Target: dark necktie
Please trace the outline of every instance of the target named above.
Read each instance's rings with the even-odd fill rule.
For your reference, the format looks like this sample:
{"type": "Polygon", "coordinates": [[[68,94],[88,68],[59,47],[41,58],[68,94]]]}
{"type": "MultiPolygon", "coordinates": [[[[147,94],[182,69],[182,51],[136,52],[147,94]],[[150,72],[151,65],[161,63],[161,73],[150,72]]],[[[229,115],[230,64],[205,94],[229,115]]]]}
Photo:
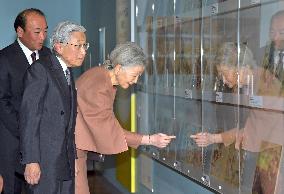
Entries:
{"type": "Polygon", "coordinates": [[[69,86],[71,82],[71,78],[69,69],[67,68],[65,71],[65,75],[67,82],[67,83],[69,86]]]}
{"type": "Polygon", "coordinates": [[[33,63],[36,59],[36,53],[34,51],[31,55],[32,61],[33,63]]]}
{"type": "Polygon", "coordinates": [[[283,60],[284,52],[282,51],[280,51],[279,54],[279,59],[277,65],[276,71],[275,73],[275,77],[277,77],[279,79],[284,79],[282,78],[283,68],[283,60]]]}

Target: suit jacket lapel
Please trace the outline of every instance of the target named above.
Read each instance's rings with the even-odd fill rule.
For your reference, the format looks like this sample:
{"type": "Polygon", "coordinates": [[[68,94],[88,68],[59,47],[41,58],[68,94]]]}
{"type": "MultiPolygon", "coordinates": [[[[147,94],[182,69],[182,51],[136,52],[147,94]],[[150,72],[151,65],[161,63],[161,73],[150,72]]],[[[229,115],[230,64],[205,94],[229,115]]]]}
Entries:
{"type": "Polygon", "coordinates": [[[69,91],[68,90],[68,87],[66,79],[62,68],[59,62],[55,56],[53,55],[51,56],[52,66],[52,71],[56,74],[54,74],[58,82],[59,87],[63,90],[65,91],[64,94],[66,94],[65,92],[69,91]]]}
{"type": "Polygon", "coordinates": [[[70,113],[70,118],[68,128],[68,132],[70,132],[73,130],[70,130],[76,126],[72,126],[76,124],[74,123],[75,119],[77,110],[77,92],[75,86],[74,80],[71,68],[70,70],[71,81],[70,88],[71,103],[70,111],[71,115],[70,113]]]}
{"type": "MultiPolygon", "coordinates": [[[[67,120],[68,128],[68,133],[71,132],[72,132],[72,128],[76,127],[72,125],[76,124],[74,122],[75,119],[73,118],[76,117],[77,105],[77,99],[75,86],[74,81],[74,79],[72,75],[72,71],[69,67],[71,79],[70,89],[69,86],[68,87],[67,82],[62,68],[57,58],[53,55],[51,56],[52,66],[52,70],[54,73],[55,78],[57,81],[57,85],[61,93],[63,103],[65,107],[65,111],[70,111],[69,118],[69,120],[67,120]],[[70,96],[66,94],[68,93],[66,92],[70,92],[70,96]],[[68,99],[66,98],[70,98],[70,101],[68,99]],[[68,102],[70,102],[71,103],[69,105],[68,102]]],[[[69,114],[64,114],[67,115],[69,114]]]]}
{"type": "Polygon", "coordinates": [[[56,55],[51,55],[51,62],[52,64],[51,69],[54,74],[53,74],[55,78],[57,83],[57,87],[58,87],[61,94],[62,99],[65,109],[65,111],[68,111],[69,109],[69,105],[66,100],[68,97],[67,92],[69,92],[69,87],[68,87],[66,79],[62,68],[59,62],[55,56],[56,55]]]}
{"type": "Polygon", "coordinates": [[[39,58],[49,55],[51,53],[47,53],[45,49],[44,51],[44,46],[42,49],[38,51],[39,55],[39,58]]]}
{"type": "Polygon", "coordinates": [[[273,75],[274,71],[274,44],[272,43],[270,44],[268,44],[270,45],[266,47],[265,52],[263,63],[264,70],[265,69],[269,70],[273,75]]]}
{"type": "Polygon", "coordinates": [[[30,66],[28,61],[25,55],[18,42],[16,40],[13,44],[13,46],[15,50],[13,58],[14,63],[19,65],[17,65],[21,72],[25,72],[28,67],[30,66]]]}
{"type": "MultiPolygon", "coordinates": [[[[15,52],[12,54],[14,55],[13,62],[14,60],[16,64],[20,64],[19,67],[24,69],[22,70],[26,70],[30,65],[27,58],[19,44],[17,40],[13,43],[13,45],[15,52]]],[[[46,49],[42,48],[42,49],[37,52],[39,52],[39,56],[40,58],[46,56],[50,54],[50,53],[47,52],[46,49]]],[[[24,72],[26,71],[21,71],[24,72]]]]}

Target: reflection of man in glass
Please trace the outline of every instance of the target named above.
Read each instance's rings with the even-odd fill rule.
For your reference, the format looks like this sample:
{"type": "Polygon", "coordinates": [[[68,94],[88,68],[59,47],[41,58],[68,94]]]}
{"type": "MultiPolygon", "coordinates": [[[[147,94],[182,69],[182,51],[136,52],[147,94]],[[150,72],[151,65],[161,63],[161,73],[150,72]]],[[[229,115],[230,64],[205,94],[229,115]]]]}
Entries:
{"type": "MultiPolygon", "coordinates": [[[[237,133],[238,130],[232,130],[219,134],[200,133],[192,136],[199,146],[206,146],[213,143],[224,143],[225,145],[229,142],[235,141],[237,136],[241,134],[242,139],[241,140],[237,138],[237,148],[242,141],[242,149],[246,151],[243,157],[244,162],[242,172],[243,173],[241,182],[243,183],[242,193],[262,193],[266,194],[271,193],[284,193],[284,189],[282,185],[283,179],[283,172],[284,167],[281,155],[281,149],[284,149],[283,137],[284,117],[283,112],[275,110],[260,109],[252,108],[249,113],[248,117],[243,130],[241,130],[241,133],[237,133]]],[[[260,76],[258,87],[257,95],[266,96],[273,96],[282,97],[284,93],[283,90],[283,82],[284,78],[282,53],[284,48],[283,39],[284,41],[284,11],[280,11],[272,16],[270,28],[270,38],[271,40],[267,47],[263,61],[263,66],[253,73],[260,76]]],[[[264,99],[264,103],[269,107],[269,105],[273,105],[273,107],[281,107],[283,106],[282,102],[278,102],[273,98],[264,99]]]]}
{"type": "Polygon", "coordinates": [[[284,36],[284,10],[282,10],[273,15],[271,20],[270,33],[270,37],[274,44],[276,50],[283,50],[284,46],[283,44],[284,36]]]}
{"type": "Polygon", "coordinates": [[[259,91],[261,95],[277,96],[280,94],[284,79],[283,63],[284,49],[284,10],[282,10],[273,15],[271,19],[270,30],[269,37],[270,35],[270,43],[266,46],[264,59],[263,62],[263,66],[265,70],[269,70],[267,72],[263,72],[263,79],[260,79],[267,84],[261,83],[260,86],[260,91],[259,91]]]}

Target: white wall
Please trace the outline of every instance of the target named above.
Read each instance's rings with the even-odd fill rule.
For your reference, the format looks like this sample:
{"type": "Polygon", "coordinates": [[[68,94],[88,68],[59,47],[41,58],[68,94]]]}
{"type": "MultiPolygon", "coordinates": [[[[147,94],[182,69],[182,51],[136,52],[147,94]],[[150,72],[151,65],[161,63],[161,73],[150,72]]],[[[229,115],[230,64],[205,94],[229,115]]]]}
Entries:
{"type": "Polygon", "coordinates": [[[1,49],[10,44],[14,41],[16,36],[13,25],[16,17],[19,12],[24,9],[34,7],[32,8],[37,8],[43,11],[46,15],[49,28],[48,31],[48,38],[45,45],[49,46],[49,38],[51,34],[53,29],[59,21],[67,20],[67,19],[75,22],[80,23],[81,19],[81,1],[79,0],[20,0],[0,0],[0,49],[1,49]]]}

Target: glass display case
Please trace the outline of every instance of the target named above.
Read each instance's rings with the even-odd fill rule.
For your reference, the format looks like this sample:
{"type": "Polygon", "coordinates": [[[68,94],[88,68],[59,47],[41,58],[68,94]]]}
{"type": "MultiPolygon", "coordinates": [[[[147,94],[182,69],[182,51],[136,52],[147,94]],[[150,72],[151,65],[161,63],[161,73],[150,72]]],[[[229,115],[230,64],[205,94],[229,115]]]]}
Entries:
{"type": "Polygon", "coordinates": [[[147,56],[147,66],[145,72],[136,87],[137,99],[137,127],[140,132],[155,133],[164,133],[177,136],[165,149],[157,149],[153,147],[143,148],[143,152],[159,161],[166,166],[180,172],[184,175],[196,180],[220,193],[284,193],[283,182],[283,166],[282,148],[284,141],[284,77],[283,64],[284,42],[284,1],[265,0],[136,0],[135,39],[144,50],[147,56]]]}

